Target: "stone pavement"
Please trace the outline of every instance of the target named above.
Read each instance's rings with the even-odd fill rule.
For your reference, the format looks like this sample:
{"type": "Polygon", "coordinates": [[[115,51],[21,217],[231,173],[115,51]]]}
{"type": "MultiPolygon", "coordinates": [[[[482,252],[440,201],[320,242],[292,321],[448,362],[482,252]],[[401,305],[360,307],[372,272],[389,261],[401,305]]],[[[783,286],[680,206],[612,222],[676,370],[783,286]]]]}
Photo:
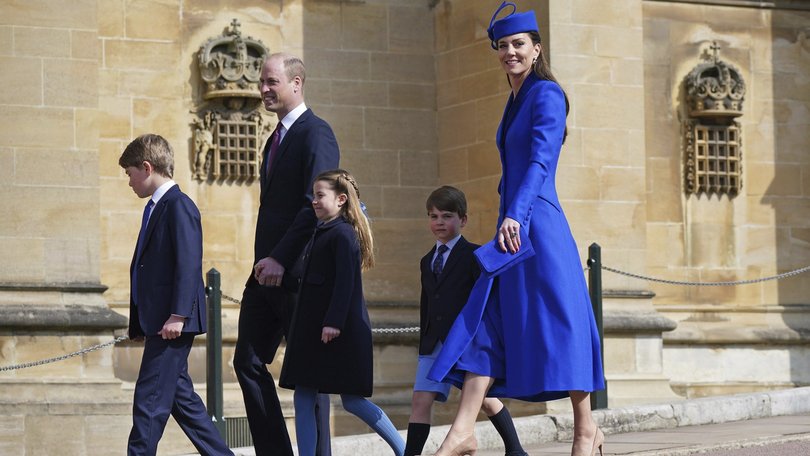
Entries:
{"type": "MultiPolygon", "coordinates": [[[[676,456],[699,454],[719,456],[766,455],[810,455],[810,387],[779,391],[721,396],[681,401],[663,404],[634,406],[595,411],[594,416],[606,435],[605,455],[676,456]]],[[[557,414],[515,418],[515,424],[529,455],[570,455],[573,419],[571,414],[557,414]]],[[[375,434],[338,437],[332,440],[333,456],[389,456],[392,450],[375,434]]],[[[478,456],[495,456],[503,454],[501,440],[489,421],[477,423],[476,434],[479,444],[478,456]]],[[[450,426],[435,426],[425,448],[426,455],[436,450],[450,426]]],[[[253,448],[238,448],[233,451],[238,456],[254,456],[253,448]]]]}

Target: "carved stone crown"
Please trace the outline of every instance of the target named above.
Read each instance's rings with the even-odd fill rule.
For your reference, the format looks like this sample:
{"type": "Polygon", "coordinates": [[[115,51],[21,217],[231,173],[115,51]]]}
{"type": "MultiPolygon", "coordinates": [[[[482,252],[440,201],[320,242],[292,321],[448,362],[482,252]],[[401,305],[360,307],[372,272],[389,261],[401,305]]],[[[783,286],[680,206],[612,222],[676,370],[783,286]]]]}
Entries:
{"type": "Polygon", "coordinates": [[[718,56],[719,47],[714,41],[711,47],[713,55],[706,58],[706,61],[700,63],[686,76],[687,101],[690,117],[719,117],[732,118],[742,115],[742,106],[745,93],[745,83],[738,69],[732,65],[720,60],[718,56]]]}
{"type": "Polygon", "coordinates": [[[262,65],[268,51],[262,42],[251,37],[243,38],[239,29],[240,24],[235,18],[224,34],[210,39],[202,45],[198,53],[199,65],[201,76],[204,82],[204,98],[208,99],[237,97],[242,98],[260,98],[259,83],[262,65]]]}

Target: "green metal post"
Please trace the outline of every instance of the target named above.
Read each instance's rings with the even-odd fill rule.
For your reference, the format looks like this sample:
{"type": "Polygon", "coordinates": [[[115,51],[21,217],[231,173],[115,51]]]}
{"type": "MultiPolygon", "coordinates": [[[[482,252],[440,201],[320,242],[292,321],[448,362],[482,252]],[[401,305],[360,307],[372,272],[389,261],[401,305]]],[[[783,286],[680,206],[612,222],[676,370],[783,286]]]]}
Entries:
{"type": "Polygon", "coordinates": [[[222,437],[226,439],[226,424],[224,418],[222,369],[222,340],[221,317],[221,298],[222,298],[220,273],[213,267],[206,274],[207,285],[206,290],[208,302],[207,311],[207,353],[206,380],[207,394],[206,405],[211,418],[222,437]]]}
{"type": "MultiPolygon", "coordinates": [[[[592,243],[589,247],[589,256],[587,262],[589,269],[589,289],[595,320],[599,335],[601,357],[603,364],[603,376],[604,374],[604,364],[605,360],[604,353],[603,303],[602,302],[602,281],[601,274],[602,270],[601,257],[601,248],[597,243],[592,243]]],[[[593,392],[590,397],[592,410],[608,408],[608,396],[607,381],[605,381],[605,389],[593,392]]]]}

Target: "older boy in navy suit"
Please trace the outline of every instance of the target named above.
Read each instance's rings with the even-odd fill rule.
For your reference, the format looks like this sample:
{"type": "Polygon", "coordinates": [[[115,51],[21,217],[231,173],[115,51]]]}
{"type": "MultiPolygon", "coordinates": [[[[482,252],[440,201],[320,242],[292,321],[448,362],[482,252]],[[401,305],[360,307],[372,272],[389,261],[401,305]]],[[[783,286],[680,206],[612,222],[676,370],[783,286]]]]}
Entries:
{"type": "MultiPolygon", "coordinates": [[[[480,246],[469,242],[460,234],[467,221],[467,205],[464,193],[458,189],[450,186],[442,186],[431,193],[426,202],[430,228],[436,239],[436,244],[421,260],[420,336],[419,357],[412,401],[412,413],[409,420],[405,456],[421,454],[430,430],[432,403],[436,401],[443,402],[447,400],[450,384],[431,381],[427,376],[446,336],[459,313],[466,303],[471,290],[481,272],[472,252],[480,246]]],[[[485,398],[482,408],[503,439],[507,456],[522,456],[526,454],[521,445],[508,410],[497,398],[485,398]]]]}
{"type": "Polygon", "coordinates": [[[146,133],[128,144],[118,162],[129,177],[129,184],[139,198],[148,198],[131,266],[131,281],[129,339],[145,341],[143,357],[134,393],[133,424],[128,443],[128,455],[155,455],[170,413],[202,455],[233,455],[213,424],[200,397],[194,392],[192,381],[187,370],[187,360],[195,335],[206,332],[205,296],[202,275],[202,233],[199,210],[189,197],[183,193],[172,179],[174,165],[172,148],[163,137],[146,133]]]}

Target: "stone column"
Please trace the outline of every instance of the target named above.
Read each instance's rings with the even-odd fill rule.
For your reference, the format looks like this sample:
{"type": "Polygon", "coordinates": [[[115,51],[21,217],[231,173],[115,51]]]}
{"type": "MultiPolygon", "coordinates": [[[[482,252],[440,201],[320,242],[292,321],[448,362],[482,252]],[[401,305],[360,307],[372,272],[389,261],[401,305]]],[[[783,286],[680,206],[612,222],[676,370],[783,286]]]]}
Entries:
{"type": "MultiPolygon", "coordinates": [[[[4,258],[0,265],[0,367],[55,357],[113,339],[114,331],[124,326],[127,319],[109,309],[102,295],[106,287],[101,285],[99,267],[99,205],[97,100],[99,48],[95,2],[71,2],[69,9],[60,1],[45,1],[36,8],[23,8],[19,2],[4,2],[0,7],[2,23],[0,34],[0,132],[0,248],[4,258]]],[[[37,367],[0,372],[0,425],[3,429],[2,451],[7,454],[53,454],[57,446],[63,454],[102,454],[115,443],[109,439],[127,422],[108,418],[107,414],[127,415],[129,398],[122,394],[120,382],[113,375],[112,349],[107,349],[37,367]]]]}

